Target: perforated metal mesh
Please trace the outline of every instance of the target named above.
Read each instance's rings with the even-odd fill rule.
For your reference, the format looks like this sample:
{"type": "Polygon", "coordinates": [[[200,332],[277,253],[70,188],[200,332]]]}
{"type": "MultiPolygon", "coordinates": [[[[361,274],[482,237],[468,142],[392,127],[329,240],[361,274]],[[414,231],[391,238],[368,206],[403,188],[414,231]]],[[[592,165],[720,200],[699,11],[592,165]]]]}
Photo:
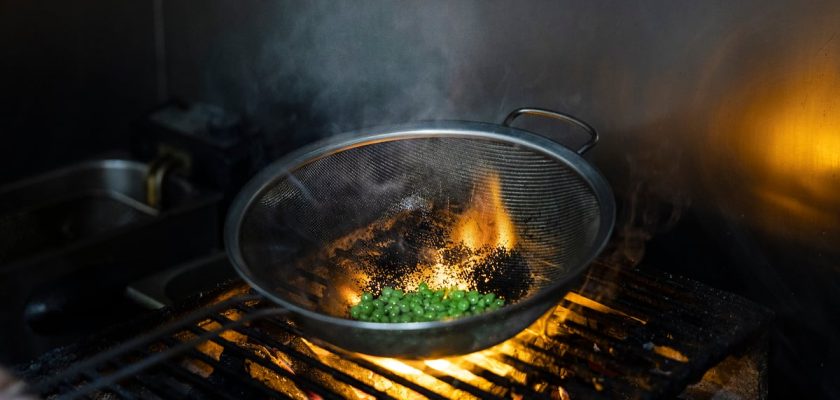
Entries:
{"type": "MultiPolygon", "coordinates": [[[[423,208],[425,218],[435,218],[435,214],[424,211],[445,208],[457,213],[490,196],[494,180],[500,189],[503,210],[492,210],[510,215],[518,238],[516,250],[523,256],[500,261],[494,273],[523,277],[520,282],[503,281],[506,286],[528,285],[527,294],[532,294],[563,277],[592,250],[600,222],[598,201],[589,184],[573,169],[561,160],[521,145],[489,139],[447,137],[425,137],[370,143],[336,152],[297,167],[274,179],[252,202],[241,225],[240,241],[243,257],[252,273],[268,277],[271,281],[287,283],[274,289],[292,293],[282,287],[306,288],[311,296],[290,296],[290,300],[310,310],[327,311],[340,317],[346,310],[346,299],[328,296],[316,286],[328,286],[332,282],[353,285],[354,279],[343,279],[357,272],[353,266],[328,266],[329,271],[319,274],[320,265],[307,265],[300,261],[315,262],[310,255],[320,249],[334,247],[334,241],[345,235],[413,208],[423,208]]],[[[503,296],[515,287],[499,287],[494,290],[503,296]]],[[[431,244],[421,240],[406,243],[413,246],[431,244]]]]}

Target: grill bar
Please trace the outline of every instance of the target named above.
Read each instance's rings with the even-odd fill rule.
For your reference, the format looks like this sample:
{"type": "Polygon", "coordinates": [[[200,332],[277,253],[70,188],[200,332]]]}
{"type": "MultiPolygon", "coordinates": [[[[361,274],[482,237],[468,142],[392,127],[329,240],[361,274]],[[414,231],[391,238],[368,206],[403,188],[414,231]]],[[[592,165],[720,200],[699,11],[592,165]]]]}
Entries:
{"type": "MultiPolygon", "coordinates": [[[[318,360],[307,356],[292,347],[276,342],[262,333],[255,330],[242,327],[239,327],[232,330],[246,335],[257,343],[266,346],[275,347],[303,362],[312,367],[320,369],[326,372],[334,378],[344,383],[351,385],[356,388],[376,397],[390,399],[391,397],[383,394],[376,389],[357,379],[325,364],[318,360]]],[[[209,317],[220,323],[225,323],[219,316],[215,315],[209,317]]],[[[227,340],[222,338],[223,342],[227,340]]]]}
{"type": "MultiPolygon", "coordinates": [[[[212,358],[194,348],[190,348],[185,354],[190,358],[199,360],[209,365],[213,365],[214,371],[221,371],[222,374],[233,379],[238,379],[241,374],[237,371],[224,365],[224,363],[218,362],[212,358]]],[[[259,383],[255,380],[242,380],[243,383],[249,388],[266,395],[270,395],[274,392],[269,388],[259,383]]],[[[177,344],[177,340],[170,338],[166,338],[165,342],[171,346],[177,344]]]]}
{"type": "MultiPolygon", "coordinates": [[[[414,397],[444,399],[457,394],[479,398],[556,398],[562,390],[575,399],[597,397],[647,399],[675,396],[686,385],[766,325],[771,314],[745,300],[688,281],[596,263],[584,286],[560,303],[552,316],[495,349],[473,356],[445,361],[386,361],[329,347],[318,347],[300,337],[300,331],[284,317],[285,313],[256,295],[242,295],[218,302],[211,295],[199,300],[161,318],[159,324],[142,328],[149,333],[131,338],[139,327],[130,328],[121,344],[98,354],[90,354],[85,361],[44,371],[50,363],[40,364],[38,379],[29,379],[38,394],[62,399],[93,398],[148,398],[169,399],[192,398],[292,397],[282,392],[291,383],[302,393],[328,399],[352,397],[359,393],[379,399],[414,397]],[[257,379],[248,372],[258,368],[269,374],[257,379]],[[676,353],[659,352],[663,346],[676,353]],[[211,372],[200,374],[197,365],[211,372]],[[283,379],[283,385],[270,379],[283,379]]],[[[247,292],[239,282],[217,291],[218,297],[233,292],[247,292]]]]}
{"type": "MultiPolygon", "coordinates": [[[[218,344],[224,348],[224,350],[244,359],[249,359],[260,366],[288,379],[297,380],[300,385],[305,389],[313,392],[326,399],[341,399],[338,395],[322,387],[315,382],[304,376],[298,377],[278,366],[259,357],[254,357],[254,355],[243,350],[223,337],[219,337],[214,343],[218,344]]],[[[202,360],[215,367],[220,364],[197,350],[192,349],[192,353],[197,353],[203,355],[202,360]]],[[[191,327],[190,330],[199,335],[201,331],[196,327],[191,327]]],[[[254,383],[251,379],[247,381],[254,383]]]]}

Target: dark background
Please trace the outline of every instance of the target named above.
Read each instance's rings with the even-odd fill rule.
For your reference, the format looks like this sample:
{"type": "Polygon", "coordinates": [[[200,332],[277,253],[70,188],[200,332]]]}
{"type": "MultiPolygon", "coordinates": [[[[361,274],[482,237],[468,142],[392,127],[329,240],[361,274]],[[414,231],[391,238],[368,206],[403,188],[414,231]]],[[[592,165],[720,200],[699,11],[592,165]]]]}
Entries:
{"type": "MultiPolygon", "coordinates": [[[[4,1],[0,2],[0,183],[128,145],[132,122],[171,96],[211,103],[248,117],[265,133],[274,156],[314,139],[350,129],[420,119],[454,119],[500,121],[509,110],[522,106],[538,106],[573,113],[600,129],[603,141],[590,155],[611,181],[622,208],[617,233],[627,257],[648,266],[695,277],[720,288],[740,293],[777,311],[772,337],[771,396],[840,397],[840,312],[840,49],[840,3],[833,1],[601,1],[432,1],[401,3],[382,1],[345,2],[239,1],[4,1]]],[[[575,138],[562,134],[560,140],[574,144],[575,138]]]]}

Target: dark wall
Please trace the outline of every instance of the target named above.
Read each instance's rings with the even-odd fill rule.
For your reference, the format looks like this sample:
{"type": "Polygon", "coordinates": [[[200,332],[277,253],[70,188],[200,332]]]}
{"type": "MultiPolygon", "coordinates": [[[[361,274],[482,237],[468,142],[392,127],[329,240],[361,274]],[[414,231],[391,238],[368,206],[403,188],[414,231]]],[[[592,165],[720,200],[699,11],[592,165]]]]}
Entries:
{"type": "Polygon", "coordinates": [[[152,1],[110,1],[102,0],[64,1],[25,1],[8,0],[0,2],[0,133],[2,140],[0,147],[0,183],[92,155],[126,143],[129,121],[154,105],[156,96],[152,1]]]}

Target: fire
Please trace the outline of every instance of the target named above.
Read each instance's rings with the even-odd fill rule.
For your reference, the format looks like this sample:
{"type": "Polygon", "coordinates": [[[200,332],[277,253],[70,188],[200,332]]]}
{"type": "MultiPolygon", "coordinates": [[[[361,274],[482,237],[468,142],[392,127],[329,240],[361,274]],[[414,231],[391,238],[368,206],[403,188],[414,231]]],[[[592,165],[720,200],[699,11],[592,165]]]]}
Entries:
{"type": "Polygon", "coordinates": [[[454,241],[461,242],[470,249],[477,249],[485,246],[494,247],[501,247],[508,250],[513,249],[517,242],[514,225],[503,204],[501,181],[498,174],[493,173],[480,185],[484,190],[473,198],[471,206],[459,216],[452,234],[454,241]]]}

